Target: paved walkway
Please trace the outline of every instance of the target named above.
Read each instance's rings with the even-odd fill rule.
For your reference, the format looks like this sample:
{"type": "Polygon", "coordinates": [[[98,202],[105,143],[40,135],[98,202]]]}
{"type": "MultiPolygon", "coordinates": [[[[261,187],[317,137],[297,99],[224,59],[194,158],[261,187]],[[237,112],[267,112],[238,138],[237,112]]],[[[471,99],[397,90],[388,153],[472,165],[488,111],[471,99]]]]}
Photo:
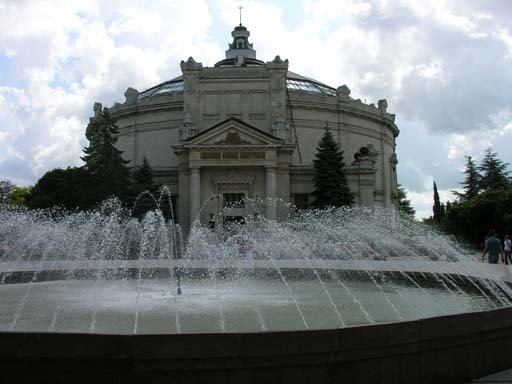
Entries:
{"type": "Polygon", "coordinates": [[[487,384],[508,383],[512,383],[512,369],[508,369],[508,370],[503,371],[486,376],[482,378],[476,379],[467,384],[473,383],[474,384],[487,384]]]}

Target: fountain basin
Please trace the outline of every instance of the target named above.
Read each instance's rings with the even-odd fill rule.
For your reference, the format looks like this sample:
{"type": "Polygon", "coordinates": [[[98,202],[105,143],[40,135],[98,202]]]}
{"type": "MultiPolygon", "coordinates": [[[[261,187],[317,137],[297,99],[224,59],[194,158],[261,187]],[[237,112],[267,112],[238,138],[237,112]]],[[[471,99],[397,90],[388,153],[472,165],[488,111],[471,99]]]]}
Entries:
{"type": "Polygon", "coordinates": [[[432,262],[417,260],[374,261],[370,260],[285,260],[219,261],[213,269],[201,260],[167,261],[163,260],[127,261],[102,260],[73,262],[58,261],[3,263],[0,268],[14,283],[0,285],[1,295],[0,372],[5,379],[39,381],[47,379],[62,383],[78,376],[84,382],[104,382],[136,380],[165,381],[172,377],[177,382],[339,382],[345,380],[352,383],[446,383],[463,382],[509,367],[512,348],[512,308],[486,309],[476,287],[461,283],[461,289],[477,296],[436,289],[440,279],[446,283],[452,279],[460,283],[468,278],[493,279],[498,282],[511,281],[508,268],[480,263],[432,262]],[[425,297],[416,296],[419,290],[410,285],[402,274],[410,275],[425,290],[432,288],[435,301],[446,300],[447,316],[438,303],[423,309],[423,316],[413,319],[407,316],[425,297]],[[376,323],[361,325],[364,316],[351,298],[338,296],[339,284],[328,278],[329,271],[335,271],[376,323]],[[284,285],[274,273],[277,267],[282,271],[311,329],[306,329],[284,285]],[[180,268],[184,276],[182,297],[175,294],[174,268],[180,268]],[[332,305],[313,271],[318,271],[345,324],[340,324],[332,305]],[[402,315],[402,319],[384,316],[391,302],[402,315]],[[255,308],[259,308],[265,327],[261,326],[255,308]],[[374,305],[383,304],[386,310],[374,312],[374,305]],[[103,279],[129,274],[131,279],[103,279]],[[73,306],[83,309],[81,313],[70,311],[73,306]],[[478,303],[479,308],[469,308],[469,302],[478,303]],[[66,275],[71,280],[58,280],[66,275]],[[385,292],[375,290],[379,285],[385,292]]]}
{"type": "Polygon", "coordinates": [[[142,380],[149,382],[167,382],[171,377],[174,382],[225,382],[248,383],[261,382],[284,383],[336,383],[340,382],[361,383],[450,383],[463,382],[510,367],[510,351],[512,347],[512,308],[485,311],[396,323],[351,327],[339,329],[277,332],[156,335],[116,335],[0,332],[0,370],[4,379],[40,382],[50,379],[57,383],[78,377],[80,382],[104,382],[142,380]]]}

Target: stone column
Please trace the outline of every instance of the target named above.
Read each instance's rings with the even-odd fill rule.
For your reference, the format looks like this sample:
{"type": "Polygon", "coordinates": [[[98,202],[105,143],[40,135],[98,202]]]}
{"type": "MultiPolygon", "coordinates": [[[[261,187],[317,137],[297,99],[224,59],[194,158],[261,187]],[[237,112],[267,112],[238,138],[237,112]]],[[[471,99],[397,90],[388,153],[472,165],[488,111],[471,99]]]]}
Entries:
{"type": "Polygon", "coordinates": [[[200,167],[195,167],[190,169],[190,221],[192,226],[194,222],[198,217],[200,212],[201,202],[201,198],[200,167]]]}
{"type": "Polygon", "coordinates": [[[276,219],[276,199],[277,195],[276,190],[276,167],[265,167],[266,169],[266,215],[268,219],[276,219]]]}

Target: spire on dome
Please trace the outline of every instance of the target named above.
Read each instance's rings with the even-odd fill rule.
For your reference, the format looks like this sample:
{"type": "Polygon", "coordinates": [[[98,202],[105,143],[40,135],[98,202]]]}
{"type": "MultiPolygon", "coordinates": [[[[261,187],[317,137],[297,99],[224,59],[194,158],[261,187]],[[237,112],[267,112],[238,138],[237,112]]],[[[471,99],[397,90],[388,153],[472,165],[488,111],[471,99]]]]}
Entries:
{"type": "Polygon", "coordinates": [[[261,66],[266,64],[263,61],[256,59],[256,52],[253,48],[253,44],[249,43],[248,37],[249,39],[250,33],[246,27],[242,25],[242,6],[239,7],[240,13],[240,24],[234,28],[231,34],[233,38],[233,42],[228,45],[229,49],[225,51],[226,58],[216,63],[214,67],[226,67],[255,66],[261,66]]]}
{"type": "Polygon", "coordinates": [[[241,6],[240,9],[240,25],[235,27],[231,34],[233,38],[233,42],[229,44],[229,48],[226,52],[226,59],[236,59],[236,65],[243,65],[246,58],[252,59],[256,59],[256,52],[253,48],[253,44],[249,43],[248,37],[249,39],[250,33],[246,27],[241,24],[241,6]]]}

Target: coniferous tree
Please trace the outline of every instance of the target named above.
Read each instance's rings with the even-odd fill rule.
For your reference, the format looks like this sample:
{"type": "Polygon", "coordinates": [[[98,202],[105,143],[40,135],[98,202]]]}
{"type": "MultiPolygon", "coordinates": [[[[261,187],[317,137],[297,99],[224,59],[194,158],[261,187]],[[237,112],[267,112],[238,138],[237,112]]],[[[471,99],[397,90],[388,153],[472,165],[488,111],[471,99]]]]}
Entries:
{"type": "Polygon", "coordinates": [[[455,192],[454,193],[461,201],[473,198],[478,195],[480,187],[480,181],[481,177],[478,171],[477,165],[471,156],[466,156],[467,161],[465,171],[464,170],[465,177],[464,181],[460,183],[463,189],[463,193],[455,192]]]}
{"type": "Polygon", "coordinates": [[[91,193],[95,201],[99,202],[111,196],[116,196],[122,200],[127,200],[130,188],[129,169],[126,165],[129,162],[120,157],[123,152],[114,147],[117,140],[118,128],[107,107],[102,112],[92,120],[87,129],[86,136],[90,142],[90,146],[84,149],[84,155],[81,159],[86,163],[85,168],[88,173],[92,175],[94,180],[91,193]]]}
{"type": "Polygon", "coordinates": [[[481,175],[480,184],[479,186],[481,190],[488,191],[503,189],[510,186],[508,179],[507,163],[503,163],[497,156],[497,153],[493,152],[490,147],[485,151],[485,155],[479,168],[481,175]]]}
{"type": "Polygon", "coordinates": [[[330,131],[327,129],[320,141],[313,162],[315,173],[314,177],[315,187],[313,194],[315,198],[312,204],[314,208],[325,208],[329,206],[336,206],[334,207],[349,205],[353,204],[353,196],[349,188],[348,183],[344,169],[343,152],[338,143],[336,143],[330,131]]]}
{"type": "Polygon", "coordinates": [[[399,184],[398,183],[397,192],[398,202],[398,206],[399,212],[412,216],[416,215],[415,214],[415,209],[411,206],[411,202],[410,199],[407,199],[407,194],[404,188],[399,184]]]}
{"type": "Polygon", "coordinates": [[[132,189],[132,193],[133,215],[140,218],[147,212],[157,208],[156,202],[159,198],[158,193],[159,186],[153,182],[153,171],[146,157],[144,155],[142,165],[138,167],[133,171],[132,178],[133,182],[132,189]]]}
{"type": "Polygon", "coordinates": [[[439,223],[441,220],[443,216],[444,212],[444,208],[442,204],[441,205],[440,200],[436,183],[435,184],[435,180],[433,183],[433,197],[434,201],[433,210],[433,217],[434,221],[439,223]]]}

